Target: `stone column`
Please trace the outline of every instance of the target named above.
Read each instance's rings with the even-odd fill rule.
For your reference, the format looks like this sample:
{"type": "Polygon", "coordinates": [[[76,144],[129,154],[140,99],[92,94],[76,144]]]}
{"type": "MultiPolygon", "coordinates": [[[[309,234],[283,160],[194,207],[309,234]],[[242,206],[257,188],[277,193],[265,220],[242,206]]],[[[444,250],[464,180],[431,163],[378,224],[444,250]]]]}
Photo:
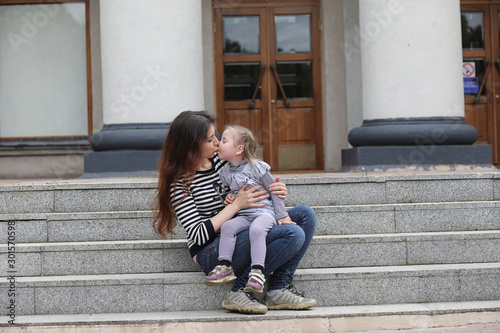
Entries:
{"type": "Polygon", "coordinates": [[[204,108],[202,18],[202,0],[187,1],[183,0],[152,0],[145,2],[130,0],[100,0],[100,18],[102,73],[103,129],[95,134],[89,139],[95,152],[85,158],[85,173],[157,170],[156,160],[164,140],[170,122],[183,110],[200,110],[204,108]]]}
{"type": "MultiPolygon", "coordinates": [[[[427,0],[359,0],[360,22],[359,34],[361,55],[363,120],[363,125],[350,131],[348,138],[354,148],[343,152],[343,166],[371,168],[389,168],[396,165],[483,164],[485,148],[480,149],[479,155],[476,147],[471,145],[477,138],[476,128],[465,124],[462,67],[460,0],[443,1],[427,0]]],[[[489,156],[491,164],[491,150],[489,156]]]]}

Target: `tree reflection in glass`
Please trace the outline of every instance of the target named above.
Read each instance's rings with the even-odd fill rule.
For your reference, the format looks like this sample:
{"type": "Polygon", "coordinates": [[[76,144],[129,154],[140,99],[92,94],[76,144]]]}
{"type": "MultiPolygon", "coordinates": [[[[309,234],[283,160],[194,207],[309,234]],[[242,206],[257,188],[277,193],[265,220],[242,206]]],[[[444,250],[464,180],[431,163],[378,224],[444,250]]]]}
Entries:
{"type": "Polygon", "coordinates": [[[223,19],[224,41],[224,54],[256,54],[260,53],[259,40],[259,16],[224,16],[223,19]]]}
{"type": "Polygon", "coordinates": [[[484,49],[483,14],[482,12],[466,12],[461,14],[462,30],[462,45],[463,49],[469,50],[480,49],[484,49]]]}

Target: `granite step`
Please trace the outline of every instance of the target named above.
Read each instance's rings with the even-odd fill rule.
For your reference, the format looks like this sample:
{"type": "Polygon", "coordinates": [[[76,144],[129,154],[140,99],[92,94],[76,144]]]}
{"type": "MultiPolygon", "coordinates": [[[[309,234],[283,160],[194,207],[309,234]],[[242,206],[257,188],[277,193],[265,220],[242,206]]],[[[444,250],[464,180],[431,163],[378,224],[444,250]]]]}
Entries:
{"type": "MultiPolygon", "coordinates": [[[[207,287],[202,282],[203,273],[198,272],[173,273],[56,276],[52,277],[19,277],[15,279],[16,297],[16,315],[44,315],[151,312],[220,310],[220,303],[230,288],[228,284],[214,287],[207,287]]],[[[500,263],[428,265],[411,266],[301,269],[296,271],[294,283],[299,290],[306,290],[306,295],[316,298],[319,307],[446,302],[494,301],[500,299],[500,263]]],[[[4,296],[12,282],[1,279],[0,284],[0,291],[4,296]]],[[[1,296],[0,300],[3,316],[9,300],[1,296]]]]}
{"type": "MultiPolygon", "coordinates": [[[[487,231],[385,234],[363,235],[337,235],[315,236],[301,263],[301,268],[355,267],[437,264],[500,262],[500,231],[487,231]]],[[[181,272],[199,272],[199,267],[191,260],[187,247],[186,240],[151,240],[80,242],[32,243],[17,244],[15,257],[18,276],[92,275],[99,274],[123,274],[181,272]]],[[[7,245],[0,245],[0,262],[7,262],[7,245]]],[[[8,276],[7,270],[2,270],[0,276],[8,276]]]]}
{"type": "MultiPolygon", "coordinates": [[[[268,332],[311,332],[320,333],[364,331],[368,330],[454,327],[478,323],[500,323],[500,301],[478,301],[476,302],[456,302],[351,306],[317,307],[304,311],[269,311],[264,315],[252,316],[229,312],[224,310],[180,311],[136,313],[76,314],[64,315],[22,315],[14,317],[16,326],[10,325],[9,332],[25,333],[27,327],[35,330],[49,329],[53,333],[67,333],[69,328],[102,330],[106,329],[118,332],[193,332],[234,332],[261,331],[264,326],[268,332]]],[[[9,325],[0,321],[0,327],[9,325]]]]}
{"type": "MultiPolygon", "coordinates": [[[[350,205],[332,206],[312,206],[318,217],[316,233],[320,235],[342,235],[433,232],[486,230],[500,230],[500,201],[482,201],[478,202],[457,202],[406,204],[350,205]]],[[[16,243],[51,242],[73,242],[123,240],[154,240],[159,238],[154,232],[152,227],[153,215],[151,211],[114,211],[106,212],[12,214],[0,214],[0,232],[7,234],[8,223],[16,225],[16,243]]],[[[181,226],[176,225],[174,239],[185,239],[185,233],[181,226]]]]}
{"type": "MultiPolygon", "coordinates": [[[[364,176],[341,177],[326,176],[295,178],[282,177],[282,181],[286,183],[288,188],[287,206],[295,206],[302,204],[313,206],[363,205],[409,203],[488,201],[500,201],[500,173],[489,173],[386,176],[364,176]]],[[[28,185],[0,185],[0,213],[5,214],[48,213],[95,212],[128,211],[143,211],[150,210],[156,191],[157,184],[155,180],[132,180],[125,182],[94,182],[84,183],[80,182],[68,183],[62,182],[28,185]]]]}

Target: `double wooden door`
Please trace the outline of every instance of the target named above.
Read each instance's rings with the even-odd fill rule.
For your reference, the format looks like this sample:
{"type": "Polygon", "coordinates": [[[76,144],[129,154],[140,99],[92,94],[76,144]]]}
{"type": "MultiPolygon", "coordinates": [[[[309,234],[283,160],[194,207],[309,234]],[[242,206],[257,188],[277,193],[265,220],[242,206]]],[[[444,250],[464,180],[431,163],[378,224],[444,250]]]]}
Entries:
{"type": "Polygon", "coordinates": [[[489,1],[461,0],[461,6],[463,65],[465,108],[465,117],[467,123],[474,126],[478,130],[479,136],[477,144],[491,144],[494,164],[500,164],[500,40],[500,1],[489,1]]]}
{"type": "Polygon", "coordinates": [[[295,1],[263,0],[243,0],[232,3],[224,0],[214,0],[215,79],[216,83],[216,104],[218,119],[218,131],[222,130],[225,124],[239,124],[254,130],[261,145],[259,151],[260,156],[276,171],[324,170],[322,105],[321,90],[320,1],[300,1],[299,5],[294,6],[295,1]]]}

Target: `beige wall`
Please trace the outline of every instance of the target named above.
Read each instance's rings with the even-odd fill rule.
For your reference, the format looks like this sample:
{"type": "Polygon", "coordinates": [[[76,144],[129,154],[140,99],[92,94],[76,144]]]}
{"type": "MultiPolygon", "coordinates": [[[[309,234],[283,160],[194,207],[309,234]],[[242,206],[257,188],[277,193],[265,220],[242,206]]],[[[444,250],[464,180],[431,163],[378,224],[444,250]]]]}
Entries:
{"type": "Polygon", "coordinates": [[[212,5],[211,1],[206,1],[200,0],[202,3],[202,19],[203,41],[203,67],[204,99],[204,109],[211,113],[216,114],[215,103],[215,98],[214,57],[213,34],[213,24],[212,5]]]}
{"type": "Polygon", "coordinates": [[[70,148],[64,148],[48,150],[40,150],[23,152],[24,155],[4,155],[0,156],[0,179],[33,179],[38,178],[57,179],[59,180],[79,177],[83,174],[84,168],[83,154],[89,149],[76,147],[70,148]]]}
{"type": "Polygon", "coordinates": [[[324,125],[325,167],[326,171],[336,171],[340,169],[342,165],[341,156],[341,150],[347,148],[347,124],[346,91],[345,62],[344,53],[342,46],[344,38],[343,13],[343,0],[325,0],[322,2],[323,42],[323,93],[324,125]]]}

